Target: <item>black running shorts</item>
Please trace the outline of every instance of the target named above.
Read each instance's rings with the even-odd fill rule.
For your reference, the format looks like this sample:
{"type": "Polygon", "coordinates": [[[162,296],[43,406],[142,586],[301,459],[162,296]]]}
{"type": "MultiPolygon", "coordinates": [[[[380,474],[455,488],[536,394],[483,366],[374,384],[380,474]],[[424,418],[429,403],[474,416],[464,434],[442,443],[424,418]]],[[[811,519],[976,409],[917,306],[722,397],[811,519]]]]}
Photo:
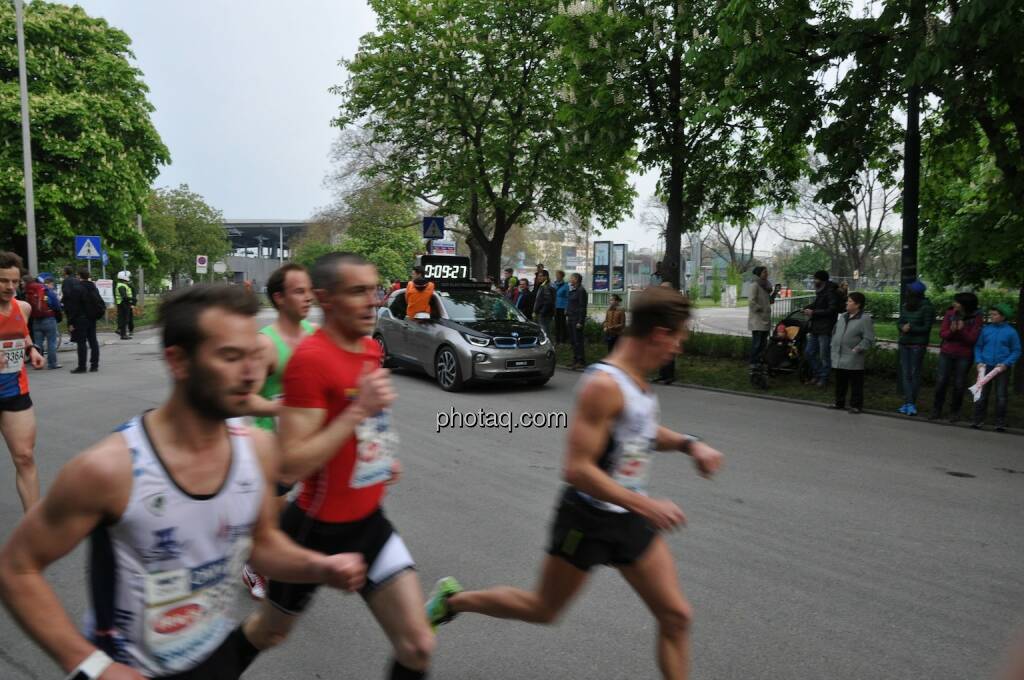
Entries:
{"type": "Polygon", "coordinates": [[[29,394],[23,394],[11,397],[0,398],[0,412],[18,412],[27,410],[32,408],[33,404],[29,394]]]}
{"type": "Polygon", "coordinates": [[[189,670],[167,676],[160,676],[159,680],[238,680],[259,652],[244,637],[240,628],[236,628],[214,652],[197,666],[189,670]]]}
{"type": "MultiPolygon", "coordinates": [[[[360,592],[364,598],[402,572],[415,568],[415,564],[403,541],[380,508],[367,517],[353,522],[339,523],[322,522],[311,518],[293,503],[288,505],[281,517],[281,529],[299,545],[329,555],[341,553],[361,553],[367,565],[366,584],[360,592]]],[[[268,589],[268,598],[278,609],[291,614],[301,613],[309,604],[320,584],[290,584],[271,580],[268,589]]]]}
{"type": "Polygon", "coordinates": [[[626,566],[632,564],[646,552],[656,534],[643,517],[632,512],[620,513],[603,510],[595,507],[583,499],[570,487],[565,490],[557,508],[551,531],[551,540],[548,550],[548,554],[564,559],[576,568],[586,572],[596,565],[626,566]]]}

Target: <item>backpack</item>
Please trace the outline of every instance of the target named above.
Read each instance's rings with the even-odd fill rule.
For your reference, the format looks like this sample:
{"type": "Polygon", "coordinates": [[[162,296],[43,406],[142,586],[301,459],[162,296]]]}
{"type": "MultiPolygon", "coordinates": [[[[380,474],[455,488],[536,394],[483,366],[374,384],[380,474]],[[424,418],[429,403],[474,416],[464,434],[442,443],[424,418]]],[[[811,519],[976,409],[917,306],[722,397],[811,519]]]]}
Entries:
{"type": "Polygon", "coordinates": [[[85,305],[85,309],[90,319],[97,320],[103,319],[106,315],[107,306],[105,302],[94,283],[90,281],[86,286],[85,305]]]}
{"type": "Polygon", "coordinates": [[[50,316],[51,309],[48,303],[45,287],[40,285],[32,285],[26,288],[26,302],[28,302],[31,308],[31,318],[35,319],[46,318],[50,316]]]}

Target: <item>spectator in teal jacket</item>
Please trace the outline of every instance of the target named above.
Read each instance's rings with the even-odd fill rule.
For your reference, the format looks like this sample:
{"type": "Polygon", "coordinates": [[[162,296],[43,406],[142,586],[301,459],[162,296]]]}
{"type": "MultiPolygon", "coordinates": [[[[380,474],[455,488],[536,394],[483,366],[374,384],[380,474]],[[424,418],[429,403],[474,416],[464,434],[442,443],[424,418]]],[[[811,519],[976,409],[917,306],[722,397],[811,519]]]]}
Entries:
{"type": "Polygon", "coordinates": [[[974,349],[974,356],[978,369],[990,371],[1000,366],[1006,369],[985,385],[980,398],[975,403],[974,415],[972,427],[979,430],[985,421],[989,396],[994,390],[996,397],[995,430],[999,432],[1005,431],[1008,402],[1008,390],[1011,368],[1021,356],[1021,340],[1018,332],[1007,320],[1014,314],[1010,304],[1002,303],[990,308],[990,321],[983,329],[974,349]]]}
{"type": "Polygon", "coordinates": [[[925,295],[926,285],[918,279],[907,285],[898,321],[899,336],[899,368],[900,388],[904,398],[904,404],[897,411],[912,416],[917,414],[916,403],[920,388],[924,355],[927,350],[931,329],[935,319],[935,310],[930,300],[925,295]]]}

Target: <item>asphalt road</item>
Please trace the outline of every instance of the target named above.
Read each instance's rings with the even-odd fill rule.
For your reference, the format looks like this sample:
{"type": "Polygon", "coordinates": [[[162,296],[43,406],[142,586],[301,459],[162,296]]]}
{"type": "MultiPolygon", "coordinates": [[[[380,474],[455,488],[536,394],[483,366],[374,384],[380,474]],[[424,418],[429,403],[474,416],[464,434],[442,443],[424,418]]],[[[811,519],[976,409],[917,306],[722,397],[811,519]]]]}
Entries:
{"type": "MultiPolygon", "coordinates": [[[[713,680],[989,679],[1016,626],[1024,624],[1024,447],[1021,438],[865,415],[835,414],[824,409],[659,385],[663,420],[667,426],[699,433],[726,453],[726,468],[714,482],[698,478],[685,457],[666,455],[655,463],[653,493],[677,500],[689,517],[689,528],[668,537],[696,615],[693,643],[693,677],[713,680]]],[[[434,430],[438,411],[569,411],[576,374],[560,370],[546,388],[479,389],[449,396],[421,376],[397,375],[400,397],[395,409],[406,473],[385,504],[418,561],[425,589],[442,575],[455,575],[468,587],[532,584],[547,537],[547,525],[558,489],[564,429],[519,429],[512,433],[484,429],[434,430]]],[[[615,679],[656,677],[653,619],[614,571],[603,568],[561,622],[549,628],[465,615],[440,630],[434,678],[615,679]]],[[[34,372],[30,378],[41,424],[38,451],[44,489],[67,458],[135,413],[157,405],[168,389],[155,338],[143,332],[134,342],[105,346],[100,374],[74,376],[64,371],[34,372]]],[[[384,678],[388,643],[358,598],[323,591],[286,645],[259,658],[247,679],[384,678]]],[[[60,674],[4,613],[0,622],[0,678],[7,680],[57,678],[60,674]]],[[[77,620],[85,605],[84,550],[80,548],[47,572],[56,592],[77,620]]],[[[21,515],[10,464],[0,465],[1,510],[4,538],[21,515]]]]}

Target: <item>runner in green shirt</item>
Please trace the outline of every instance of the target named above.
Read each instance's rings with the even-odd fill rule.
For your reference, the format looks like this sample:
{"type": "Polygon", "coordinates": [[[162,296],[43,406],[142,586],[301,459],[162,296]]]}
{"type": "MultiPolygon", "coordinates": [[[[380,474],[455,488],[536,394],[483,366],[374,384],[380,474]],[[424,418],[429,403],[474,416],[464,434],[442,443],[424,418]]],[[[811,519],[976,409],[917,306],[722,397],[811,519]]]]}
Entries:
{"type": "MultiPolygon", "coordinates": [[[[265,380],[257,396],[251,397],[253,422],[257,427],[273,432],[277,430],[277,416],[281,406],[283,394],[283,377],[286,366],[294,350],[305,338],[316,330],[316,326],[306,320],[314,298],[311,279],[306,269],[299,264],[289,263],[279,268],[272,273],[267,282],[267,295],[278,314],[275,322],[260,329],[260,340],[265,366],[265,380]]],[[[254,598],[261,599],[265,596],[266,588],[263,577],[246,565],[242,577],[254,598]]],[[[280,507],[284,506],[291,485],[278,480],[277,485],[280,507]]]]}

